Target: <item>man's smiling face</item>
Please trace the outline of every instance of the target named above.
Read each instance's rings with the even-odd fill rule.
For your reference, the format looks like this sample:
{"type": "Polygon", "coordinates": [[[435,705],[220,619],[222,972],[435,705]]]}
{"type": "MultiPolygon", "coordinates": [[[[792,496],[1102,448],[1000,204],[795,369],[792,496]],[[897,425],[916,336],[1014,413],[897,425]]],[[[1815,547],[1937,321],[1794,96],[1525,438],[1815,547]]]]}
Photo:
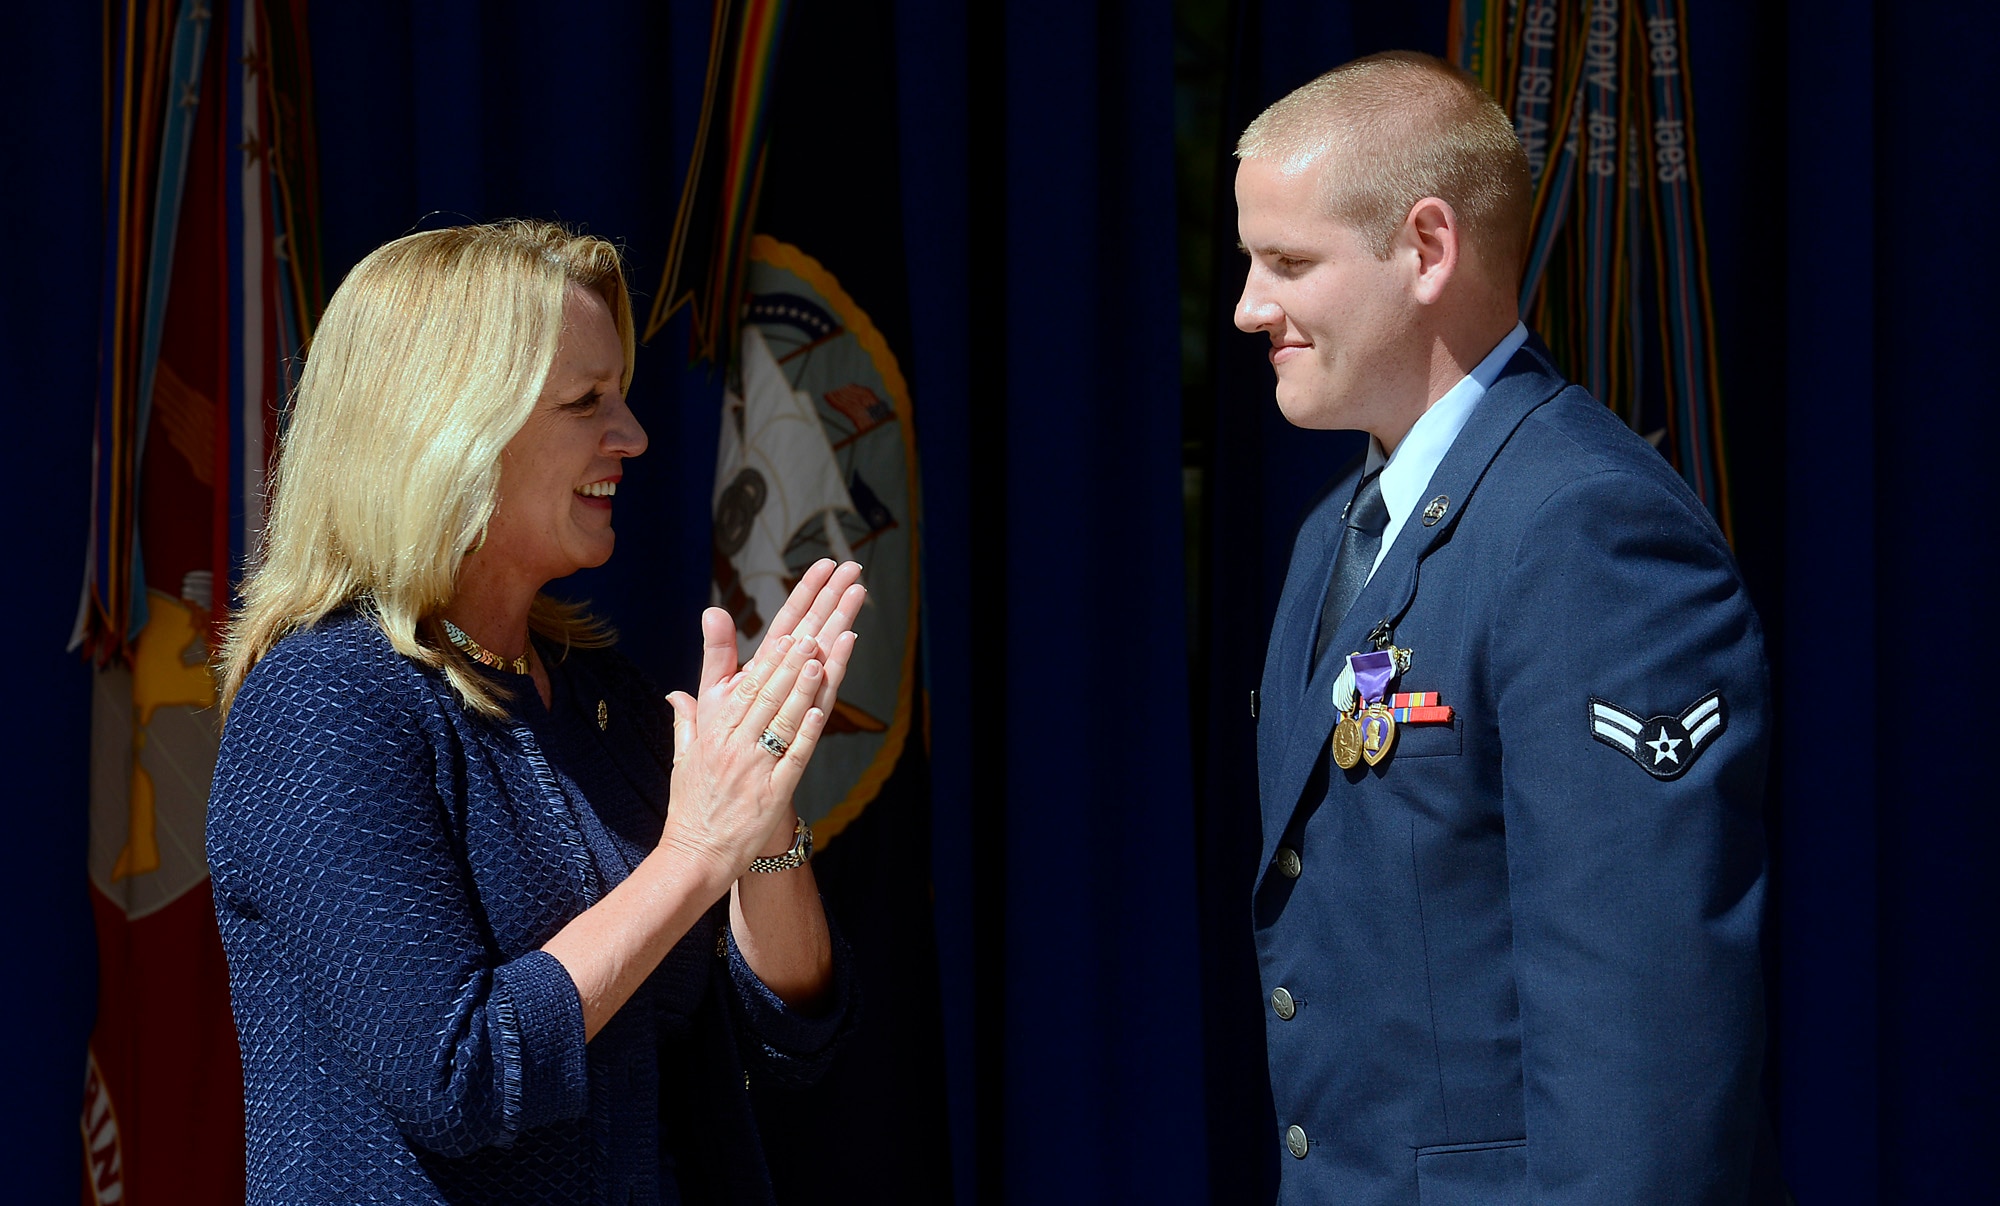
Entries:
{"type": "Polygon", "coordinates": [[[1396,422],[1385,387],[1411,373],[1411,355],[1421,356],[1420,343],[1410,338],[1417,315],[1399,254],[1378,259],[1355,227],[1327,214],[1320,190],[1320,172],[1338,169],[1322,157],[1299,168],[1255,157],[1240,161],[1235,182],[1240,242],[1248,257],[1248,273],[1234,323],[1246,332],[1267,334],[1277,380],[1276,401],[1288,421],[1303,428],[1375,430],[1385,421],[1396,422]]]}

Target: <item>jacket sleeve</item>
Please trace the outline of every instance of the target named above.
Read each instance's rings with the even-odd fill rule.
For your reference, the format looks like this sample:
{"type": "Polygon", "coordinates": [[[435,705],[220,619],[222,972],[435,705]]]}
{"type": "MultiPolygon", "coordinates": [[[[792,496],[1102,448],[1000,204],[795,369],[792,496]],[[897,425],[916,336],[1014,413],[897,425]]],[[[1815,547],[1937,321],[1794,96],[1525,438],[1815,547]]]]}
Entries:
{"type": "Polygon", "coordinates": [[[458,773],[446,722],[420,684],[373,679],[346,659],[274,655],[245,688],[229,718],[211,800],[208,841],[217,902],[263,934],[228,952],[239,980],[256,989],[237,1004],[240,1010],[290,992],[303,998],[300,1012],[324,1033],[297,1039],[303,1047],[342,1059],[414,1143],[448,1157],[510,1142],[525,1129],[581,1115],[586,1105],[585,1038],[578,992],[558,961],[539,950],[505,961],[492,949],[441,786],[458,773]]]}
{"type": "MultiPolygon", "coordinates": [[[[726,898],[718,905],[719,928],[726,960],[728,995],[738,1034],[747,1038],[745,1061],[781,1083],[800,1088],[817,1080],[852,1029],[860,1007],[851,952],[824,903],[833,957],[833,981],[824,1002],[809,1014],[787,1005],[753,971],[735,943],[726,898]]],[[[596,654],[591,664],[610,690],[626,700],[628,713],[636,716],[640,736],[665,776],[671,776],[673,758],[672,715],[661,690],[637,665],[612,651],[596,654]]]]}
{"type": "Polygon", "coordinates": [[[858,1018],[858,993],[854,983],[853,956],[828,911],[827,921],[833,956],[833,982],[820,1009],[810,1014],[789,1006],[758,977],[740,951],[726,919],[722,925],[733,1006],[748,1040],[745,1059],[785,1085],[804,1088],[821,1076],[858,1018]]]}
{"type": "Polygon", "coordinates": [[[1529,524],[1506,580],[1490,668],[1497,695],[1505,828],[1525,1077],[1527,1156],[1534,1201],[1553,1203],[1741,1201],[1748,1185],[1757,1127],[1764,1024],[1759,945],[1766,875],[1761,815],[1767,752],[1767,679],[1759,624],[1722,538],[1686,490],[1643,473],[1611,470],[1572,480],[1546,500],[1529,524]],[[1593,737],[1593,696],[1641,718],[1680,716],[1710,692],[1719,692],[1727,720],[1699,745],[1634,746],[1648,760],[1678,757],[1689,764],[1676,778],[1657,778],[1622,748],[1593,737]]]}

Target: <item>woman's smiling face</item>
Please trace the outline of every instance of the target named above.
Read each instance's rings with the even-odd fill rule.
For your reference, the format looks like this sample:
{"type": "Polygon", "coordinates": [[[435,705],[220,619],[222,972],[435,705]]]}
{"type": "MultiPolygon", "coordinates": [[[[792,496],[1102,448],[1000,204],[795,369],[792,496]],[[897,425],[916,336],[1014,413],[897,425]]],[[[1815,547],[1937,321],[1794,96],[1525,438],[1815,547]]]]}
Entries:
{"type": "Polygon", "coordinates": [[[627,406],[621,384],[625,355],[610,309],[598,293],[572,284],[564,302],[564,327],[555,360],[530,418],[503,450],[498,500],[480,556],[504,562],[536,585],[606,562],[614,549],[613,498],[625,458],[640,455],[647,446],[647,435],[627,406]]]}

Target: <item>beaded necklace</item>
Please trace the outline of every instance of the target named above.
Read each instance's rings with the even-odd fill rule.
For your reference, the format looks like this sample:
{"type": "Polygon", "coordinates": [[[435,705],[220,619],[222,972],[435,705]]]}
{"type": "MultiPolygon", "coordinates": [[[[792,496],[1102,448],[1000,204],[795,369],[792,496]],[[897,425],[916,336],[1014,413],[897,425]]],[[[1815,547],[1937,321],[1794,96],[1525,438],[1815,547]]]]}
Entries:
{"type": "Polygon", "coordinates": [[[519,675],[530,674],[528,659],[525,655],[509,659],[493,653],[480,645],[448,619],[441,619],[447,637],[454,646],[473,660],[494,669],[519,675]]]}

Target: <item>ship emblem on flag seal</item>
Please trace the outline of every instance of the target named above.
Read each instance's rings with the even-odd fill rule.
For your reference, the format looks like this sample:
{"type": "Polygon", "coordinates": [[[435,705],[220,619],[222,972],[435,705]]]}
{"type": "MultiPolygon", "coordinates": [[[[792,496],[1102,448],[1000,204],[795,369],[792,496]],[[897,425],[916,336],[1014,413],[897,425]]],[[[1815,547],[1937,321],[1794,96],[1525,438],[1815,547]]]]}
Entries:
{"type": "Polygon", "coordinates": [[[713,499],[712,601],[729,611],[737,626],[739,655],[747,663],[802,573],[821,557],[861,561],[869,594],[860,641],[811,767],[794,800],[822,849],[864,810],[894,770],[914,725],[919,601],[918,481],[909,388],[887,340],[859,304],[821,263],[794,246],[760,234],[750,239],[737,364],[725,386],[713,499]]]}

